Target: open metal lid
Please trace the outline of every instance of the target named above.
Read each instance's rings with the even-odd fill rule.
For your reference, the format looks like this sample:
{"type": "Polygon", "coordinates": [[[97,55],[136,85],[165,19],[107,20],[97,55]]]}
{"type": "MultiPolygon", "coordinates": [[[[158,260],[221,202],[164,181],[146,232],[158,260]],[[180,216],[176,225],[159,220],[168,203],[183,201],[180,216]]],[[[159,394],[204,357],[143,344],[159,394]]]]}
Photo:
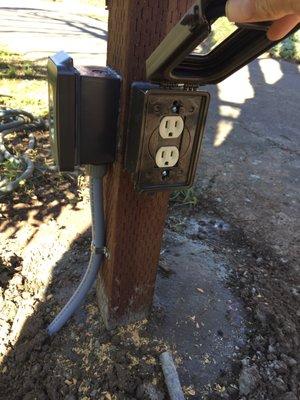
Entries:
{"type": "MultiPolygon", "coordinates": [[[[147,79],[154,82],[165,82],[204,85],[218,83],[278,43],[268,40],[266,34],[271,22],[266,22],[254,24],[239,24],[237,30],[206,55],[192,54],[196,47],[202,43],[211,33],[211,25],[220,17],[225,16],[226,0],[197,0],[176,26],[174,27],[146,61],[146,71],[147,79]]],[[[290,34],[300,28],[299,24],[290,34]]]]}

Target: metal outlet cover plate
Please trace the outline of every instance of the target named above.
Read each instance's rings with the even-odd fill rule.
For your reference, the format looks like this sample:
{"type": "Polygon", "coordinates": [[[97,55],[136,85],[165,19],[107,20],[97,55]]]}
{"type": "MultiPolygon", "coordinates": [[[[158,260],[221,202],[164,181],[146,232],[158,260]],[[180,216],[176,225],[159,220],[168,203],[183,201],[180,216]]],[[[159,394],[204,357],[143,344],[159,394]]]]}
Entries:
{"type": "Polygon", "coordinates": [[[191,91],[180,89],[159,89],[155,88],[146,90],[133,88],[132,97],[131,115],[129,127],[126,157],[126,168],[133,173],[136,189],[142,191],[171,190],[190,187],[193,183],[201,145],[209,103],[209,94],[202,91],[191,91]],[[164,139],[159,133],[159,126],[163,117],[171,115],[180,115],[184,120],[184,129],[180,137],[164,139]],[[179,161],[174,167],[158,168],[155,161],[155,156],[159,148],[166,146],[176,146],[179,150],[179,161]],[[177,105],[177,113],[173,111],[177,105]]]}

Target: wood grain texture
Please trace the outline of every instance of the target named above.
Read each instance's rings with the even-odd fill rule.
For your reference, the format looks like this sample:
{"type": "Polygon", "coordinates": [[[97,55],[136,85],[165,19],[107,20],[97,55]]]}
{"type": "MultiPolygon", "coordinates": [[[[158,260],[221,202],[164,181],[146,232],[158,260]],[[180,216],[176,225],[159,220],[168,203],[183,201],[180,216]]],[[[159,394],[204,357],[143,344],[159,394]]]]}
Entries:
{"type": "Polygon", "coordinates": [[[97,293],[100,309],[107,328],[111,329],[117,326],[137,321],[147,316],[151,308],[162,237],[169,198],[169,193],[139,194],[133,188],[133,184],[130,176],[123,168],[124,151],[126,142],[126,130],[129,105],[130,86],[133,81],[145,80],[145,61],[166,34],[193,3],[189,0],[110,0],[109,5],[110,10],[108,36],[108,65],[120,73],[123,79],[117,161],[111,168],[105,180],[105,208],[107,224],[107,245],[111,257],[105,262],[97,281],[97,293]]]}

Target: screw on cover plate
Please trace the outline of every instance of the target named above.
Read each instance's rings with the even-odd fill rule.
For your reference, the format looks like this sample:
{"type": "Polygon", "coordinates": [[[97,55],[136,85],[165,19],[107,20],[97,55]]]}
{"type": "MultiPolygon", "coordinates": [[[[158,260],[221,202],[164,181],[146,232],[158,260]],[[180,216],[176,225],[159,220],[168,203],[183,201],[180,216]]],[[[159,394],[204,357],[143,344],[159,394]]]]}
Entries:
{"type": "Polygon", "coordinates": [[[181,108],[181,104],[177,101],[174,101],[172,106],[171,109],[172,112],[175,113],[179,114],[180,108],[181,108]]]}
{"type": "Polygon", "coordinates": [[[163,172],[162,170],[162,179],[164,180],[168,178],[170,174],[168,170],[164,170],[163,172]]]}

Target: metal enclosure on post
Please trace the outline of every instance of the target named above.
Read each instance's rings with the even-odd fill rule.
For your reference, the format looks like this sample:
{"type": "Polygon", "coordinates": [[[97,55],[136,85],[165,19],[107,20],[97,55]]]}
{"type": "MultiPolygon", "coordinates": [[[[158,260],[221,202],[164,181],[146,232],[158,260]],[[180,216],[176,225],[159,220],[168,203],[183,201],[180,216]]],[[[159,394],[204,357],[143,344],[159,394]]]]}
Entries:
{"type": "Polygon", "coordinates": [[[120,325],[134,322],[147,316],[151,308],[162,237],[167,209],[169,193],[139,193],[135,191],[129,173],[124,170],[124,158],[126,139],[126,131],[129,107],[130,89],[132,82],[145,80],[145,64],[147,58],[173,26],[192,4],[194,0],[110,0],[109,5],[108,46],[107,64],[118,72],[123,78],[122,90],[118,150],[117,161],[111,168],[105,180],[105,210],[107,221],[107,246],[109,255],[97,280],[97,294],[100,308],[106,326],[110,329],[120,325]]]}

